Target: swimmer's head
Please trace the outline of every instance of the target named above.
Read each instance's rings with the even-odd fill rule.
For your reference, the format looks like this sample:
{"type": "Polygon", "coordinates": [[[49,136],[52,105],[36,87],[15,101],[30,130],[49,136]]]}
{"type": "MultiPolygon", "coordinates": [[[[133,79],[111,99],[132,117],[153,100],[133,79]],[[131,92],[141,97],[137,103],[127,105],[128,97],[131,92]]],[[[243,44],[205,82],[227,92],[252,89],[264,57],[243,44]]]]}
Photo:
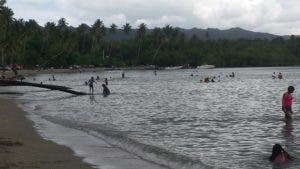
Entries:
{"type": "Polygon", "coordinates": [[[293,93],[295,89],[293,86],[289,86],[288,89],[288,91],[289,93],[293,93]]]}

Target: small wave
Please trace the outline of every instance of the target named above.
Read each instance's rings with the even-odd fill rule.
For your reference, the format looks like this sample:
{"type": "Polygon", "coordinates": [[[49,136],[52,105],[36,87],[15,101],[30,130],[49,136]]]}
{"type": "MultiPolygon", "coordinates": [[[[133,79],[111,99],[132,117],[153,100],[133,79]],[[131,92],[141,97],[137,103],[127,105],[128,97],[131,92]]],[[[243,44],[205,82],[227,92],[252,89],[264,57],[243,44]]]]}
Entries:
{"type": "Polygon", "coordinates": [[[125,151],[135,155],[146,161],[152,162],[171,169],[213,169],[214,167],[206,165],[198,159],[194,159],[186,156],[174,153],[159,147],[145,144],[139,142],[126,136],[127,135],[119,131],[114,130],[110,127],[97,124],[91,124],[74,122],[72,121],[59,119],[47,116],[46,115],[45,119],[54,123],[86,132],[105,141],[109,144],[113,146],[118,147],[125,151]]]}

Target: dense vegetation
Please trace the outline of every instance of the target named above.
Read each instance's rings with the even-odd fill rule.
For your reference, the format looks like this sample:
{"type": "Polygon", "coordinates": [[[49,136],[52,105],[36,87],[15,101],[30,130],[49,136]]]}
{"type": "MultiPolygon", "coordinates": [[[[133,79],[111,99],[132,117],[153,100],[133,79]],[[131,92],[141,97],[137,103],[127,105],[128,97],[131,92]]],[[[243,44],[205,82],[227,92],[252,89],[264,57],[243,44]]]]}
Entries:
{"type": "Polygon", "coordinates": [[[31,20],[25,21],[21,19],[17,20],[13,18],[13,11],[5,5],[6,0],[0,0],[0,48],[1,64],[8,64],[17,63],[27,67],[31,67],[38,65],[45,67],[67,67],[71,65],[119,66],[153,65],[164,66],[188,65],[195,66],[206,63],[213,64],[219,67],[238,66],[271,66],[296,65],[300,63],[300,38],[293,36],[287,39],[280,37],[270,40],[263,39],[249,40],[245,39],[233,40],[211,40],[208,34],[205,39],[199,39],[195,36],[188,39],[178,28],[174,28],[168,25],[162,28],[147,29],[146,24],[141,24],[137,30],[135,38],[128,38],[117,40],[108,37],[116,33],[117,29],[123,31],[124,36],[128,35],[132,30],[131,26],[128,22],[120,29],[113,23],[108,29],[100,19],[96,20],[92,26],[82,24],[75,28],[68,25],[67,21],[63,18],[56,23],[49,22],[42,26],[38,25],[35,20],[31,20]]]}

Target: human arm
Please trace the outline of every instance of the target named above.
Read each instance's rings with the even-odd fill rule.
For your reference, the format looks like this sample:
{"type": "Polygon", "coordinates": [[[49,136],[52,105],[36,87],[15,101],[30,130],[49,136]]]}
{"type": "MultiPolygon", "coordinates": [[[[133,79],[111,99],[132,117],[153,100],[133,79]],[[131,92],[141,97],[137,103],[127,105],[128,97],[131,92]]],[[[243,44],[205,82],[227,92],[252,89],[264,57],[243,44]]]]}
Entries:
{"type": "Polygon", "coordinates": [[[294,160],[294,157],[290,155],[284,150],[283,153],[286,158],[286,159],[290,160],[294,160]]]}

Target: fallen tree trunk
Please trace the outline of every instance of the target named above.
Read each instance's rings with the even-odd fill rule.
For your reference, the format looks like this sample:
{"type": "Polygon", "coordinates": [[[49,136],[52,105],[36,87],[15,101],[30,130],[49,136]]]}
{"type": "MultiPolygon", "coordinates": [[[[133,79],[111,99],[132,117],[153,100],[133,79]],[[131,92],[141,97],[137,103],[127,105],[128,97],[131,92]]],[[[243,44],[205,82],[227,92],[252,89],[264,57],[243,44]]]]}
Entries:
{"type": "Polygon", "coordinates": [[[88,93],[80,92],[72,90],[71,89],[71,88],[63,86],[52,85],[46,84],[34,83],[28,82],[14,81],[4,80],[0,80],[0,86],[27,86],[43,88],[54,90],[56,90],[73,94],[78,95],[89,95],[88,93]]]}

